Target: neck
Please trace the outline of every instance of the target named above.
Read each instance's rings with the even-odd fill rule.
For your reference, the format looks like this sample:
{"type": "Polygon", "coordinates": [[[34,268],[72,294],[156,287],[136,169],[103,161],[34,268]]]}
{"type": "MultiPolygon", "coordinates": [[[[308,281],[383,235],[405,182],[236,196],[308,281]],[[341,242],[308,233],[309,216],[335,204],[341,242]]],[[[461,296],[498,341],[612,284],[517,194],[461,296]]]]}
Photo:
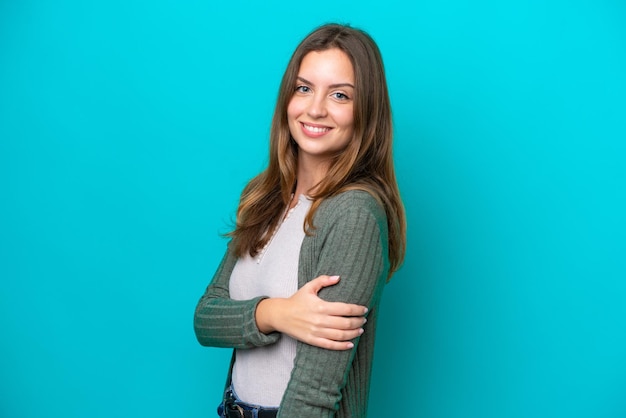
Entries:
{"type": "Polygon", "coordinates": [[[314,192],[318,184],[326,175],[328,171],[328,161],[313,161],[303,158],[298,158],[297,180],[296,189],[294,194],[294,198],[297,199],[301,194],[308,195],[314,192]]]}

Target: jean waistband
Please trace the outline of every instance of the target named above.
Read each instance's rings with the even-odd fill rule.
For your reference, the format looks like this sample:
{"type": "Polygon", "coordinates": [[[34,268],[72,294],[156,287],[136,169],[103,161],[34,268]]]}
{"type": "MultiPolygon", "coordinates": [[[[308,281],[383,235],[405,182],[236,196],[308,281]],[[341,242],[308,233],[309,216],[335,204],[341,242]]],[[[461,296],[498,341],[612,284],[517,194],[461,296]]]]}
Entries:
{"type": "Polygon", "coordinates": [[[231,384],[225,391],[223,400],[218,409],[218,414],[220,417],[231,418],[275,418],[278,412],[278,408],[268,408],[261,406],[247,403],[238,398],[231,384]]]}

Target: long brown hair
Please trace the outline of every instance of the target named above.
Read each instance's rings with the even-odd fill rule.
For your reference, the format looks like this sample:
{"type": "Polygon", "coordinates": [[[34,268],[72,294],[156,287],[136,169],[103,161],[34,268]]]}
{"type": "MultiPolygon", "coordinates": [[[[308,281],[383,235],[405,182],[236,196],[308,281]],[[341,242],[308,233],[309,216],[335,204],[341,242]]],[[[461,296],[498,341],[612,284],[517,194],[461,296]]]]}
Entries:
{"type": "Polygon", "coordinates": [[[397,185],[392,155],[392,123],[390,103],[381,54],[373,39],[364,31],[340,24],[328,24],[315,29],[298,45],[291,58],[283,76],[271,126],[269,163],[267,168],[248,183],[241,196],[235,230],[229,234],[233,239],[235,254],[240,257],[248,253],[254,257],[268,241],[290,201],[296,182],[298,147],[291,138],[287,117],[287,107],[293,95],[301,62],[309,52],[338,48],[348,56],[353,66],[355,83],[354,104],[354,136],[345,149],[334,157],[326,176],[309,195],[313,202],[305,222],[305,229],[309,235],[314,228],[313,221],[316,210],[324,199],[351,189],[367,190],[379,201],[386,211],[389,234],[389,251],[390,269],[389,276],[398,269],[404,257],[406,238],[406,227],[404,210],[397,185]]]}

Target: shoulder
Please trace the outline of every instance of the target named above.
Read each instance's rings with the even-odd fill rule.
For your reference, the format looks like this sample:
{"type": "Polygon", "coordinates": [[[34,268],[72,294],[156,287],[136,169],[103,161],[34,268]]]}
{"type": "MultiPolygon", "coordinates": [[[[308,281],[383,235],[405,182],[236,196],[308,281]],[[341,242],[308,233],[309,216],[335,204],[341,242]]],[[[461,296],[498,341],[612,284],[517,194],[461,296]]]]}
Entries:
{"type": "Polygon", "coordinates": [[[325,199],[320,205],[316,214],[314,223],[323,223],[332,222],[338,219],[343,219],[366,216],[374,218],[376,221],[381,222],[386,225],[386,213],[381,203],[369,192],[362,190],[349,190],[325,199]]]}

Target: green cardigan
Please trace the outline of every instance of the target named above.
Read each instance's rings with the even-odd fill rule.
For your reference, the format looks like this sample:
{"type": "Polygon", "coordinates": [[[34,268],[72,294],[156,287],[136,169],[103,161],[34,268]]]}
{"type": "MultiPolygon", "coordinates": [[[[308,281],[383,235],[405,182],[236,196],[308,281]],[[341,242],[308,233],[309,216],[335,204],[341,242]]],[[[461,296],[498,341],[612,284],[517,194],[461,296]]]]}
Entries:
{"type": "MultiPolygon", "coordinates": [[[[364,326],[364,333],[353,341],[355,345],[351,350],[336,351],[319,348],[298,341],[292,374],[279,408],[278,417],[302,418],[335,417],[357,418],[366,416],[378,307],[389,270],[387,218],[383,209],[374,197],[367,192],[352,190],[325,200],[316,212],[313,235],[305,235],[299,256],[298,287],[321,275],[340,275],[339,284],[321,289],[319,296],[324,300],[345,302],[363,305],[369,308],[368,321],[364,326]]],[[[262,334],[257,327],[255,317],[256,306],[264,297],[241,301],[232,300],[229,296],[229,279],[237,258],[228,249],[222,262],[196,308],[194,319],[195,333],[200,344],[207,346],[249,349],[274,343],[281,337],[281,333],[262,334]]]]}

